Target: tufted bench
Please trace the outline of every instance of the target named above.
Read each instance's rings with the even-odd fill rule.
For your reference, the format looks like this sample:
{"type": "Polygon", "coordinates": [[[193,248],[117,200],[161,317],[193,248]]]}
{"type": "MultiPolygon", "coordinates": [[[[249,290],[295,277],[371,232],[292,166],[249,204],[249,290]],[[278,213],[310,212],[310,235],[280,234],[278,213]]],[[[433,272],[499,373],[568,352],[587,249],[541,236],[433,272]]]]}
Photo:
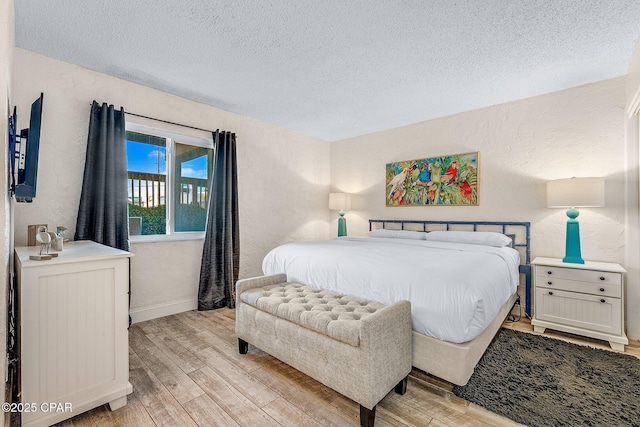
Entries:
{"type": "Polygon", "coordinates": [[[360,422],[362,426],[373,426],[375,419],[375,407],[394,386],[397,393],[404,394],[412,361],[410,302],[402,301],[388,306],[294,283],[288,283],[285,274],[239,280],[236,285],[236,329],[240,354],[246,354],[250,343],[360,404],[360,422]]]}

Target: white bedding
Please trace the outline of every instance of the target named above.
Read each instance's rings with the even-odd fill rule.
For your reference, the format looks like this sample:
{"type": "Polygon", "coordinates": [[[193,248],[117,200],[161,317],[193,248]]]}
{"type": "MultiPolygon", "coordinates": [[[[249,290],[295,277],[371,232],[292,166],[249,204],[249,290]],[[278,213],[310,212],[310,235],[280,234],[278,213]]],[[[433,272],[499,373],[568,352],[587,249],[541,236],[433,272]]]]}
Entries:
{"type": "Polygon", "coordinates": [[[494,318],[501,307],[516,290],[519,280],[519,252],[511,248],[430,241],[380,238],[356,238],[342,237],[333,240],[285,244],[270,251],[263,260],[263,271],[265,275],[285,273],[290,281],[388,304],[401,300],[409,300],[411,304],[413,330],[442,340],[457,343],[466,342],[478,336],[494,318]]]}

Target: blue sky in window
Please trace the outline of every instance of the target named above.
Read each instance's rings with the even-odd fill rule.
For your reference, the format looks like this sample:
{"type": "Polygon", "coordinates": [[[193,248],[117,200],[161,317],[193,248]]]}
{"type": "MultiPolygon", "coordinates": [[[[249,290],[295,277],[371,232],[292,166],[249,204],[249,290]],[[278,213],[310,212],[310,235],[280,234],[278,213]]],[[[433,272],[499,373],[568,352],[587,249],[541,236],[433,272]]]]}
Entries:
{"type": "MultiPolygon", "coordinates": [[[[127,140],[127,166],[129,171],[146,173],[150,173],[166,175],[166,147],[137,142],[127,140]]],[[[207,154],[182,163],[181,168],[181,176],[187,178],[207,179],[207,154]]]]}
{"type": "Polygon", "coordinates": [[[192,178],[207,179],[207,156],[205,155],[189,161],[183,162],[181,166],[181,176],[187,178],[192,178]]]}
{"type": "Polygon", "coordinates": [[[159,173],[166,176],[166,147],[164,147],[131,141],[127,141],[127,162],[128,170],[131,171],[149,173],[159,173]]]}

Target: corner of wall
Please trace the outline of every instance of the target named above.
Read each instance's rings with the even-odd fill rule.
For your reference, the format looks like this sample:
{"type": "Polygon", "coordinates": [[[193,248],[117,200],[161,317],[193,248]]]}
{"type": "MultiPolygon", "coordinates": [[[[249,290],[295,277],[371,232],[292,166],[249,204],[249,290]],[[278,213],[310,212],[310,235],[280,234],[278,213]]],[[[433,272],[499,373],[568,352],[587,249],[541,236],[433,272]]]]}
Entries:
{"type": "MultiPolygon", "coordinates": [[[[11,204],[7,179],[9,174],[7,158],[8,130],[8,119],[12,94],[12,82],[13,54],[15,46],[14,23],[14,0],[9,0],[1,3],[0,16],[0,28],[2,32],[0,38],[0,68],[0,106],[0,116],[2,116],[2,122],[0,126],[1,138],[3,142],[0,154],[1,169],[3,174],[0,180],[2,199],[0,210],[0,224],[2,224],[2,243],[0,247],[0,277],[4,278],[0,287],[0,341],[1,365],[3,374],[7,369],[6,363],[7,301],[7,291],[10,278],[11,253],[13,246],[11,216],[11,204]]],[[[0,419],[2,426],[9,422],[9,413],[0,419]]],[[[6,396],[6,389],[3,389],[3,396],[6,396]]]]}
{"type": "Polygon", "coordinates": [[[626,104],[625,131],[626,182],[625,237],[625,266],[627,270],[627,304],[626,317],[627,333],[630,339],[640,340],[640,314],[635,310],[631,310],[635,302],[640,300],[640,202],[640,187],[639,183],[640,175],[640,121],[638,115],[640,111],[640,42],[633,56],[627,77],[626,88],[627,100],[626,104]]]}

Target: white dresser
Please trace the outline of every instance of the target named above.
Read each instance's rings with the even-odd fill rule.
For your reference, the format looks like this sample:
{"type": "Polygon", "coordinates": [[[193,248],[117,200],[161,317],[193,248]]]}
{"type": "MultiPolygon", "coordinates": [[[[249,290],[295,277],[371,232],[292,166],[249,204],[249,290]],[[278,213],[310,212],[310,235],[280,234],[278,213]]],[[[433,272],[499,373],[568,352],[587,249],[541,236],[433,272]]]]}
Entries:
{"type": "Polygon", "coordinates": [[[538,257],[533,260],[534,305],[532,323],[535,332],[543,333],[547,328],[608,341],[612,349],[622,351],[628,342],[624,326],[624,282],[626,270],[620,264],[588,261],[583,264],[564,263],[559,259],[538,257]]]}
{"type": "Polygon", "coordinates": [[[39,247],[16,247],[15,256],[18,304],[18,331],[21,366],[21,401],[23,405],[22,426],[48,426],[106,403],[114,410],[125,405],[132,388],[129,382],[128,337],[128,293],[130,253],[88,241],[66,242],[58,257],[45,261],[30,260],[28,256],[38,254],[39,247]]]}

